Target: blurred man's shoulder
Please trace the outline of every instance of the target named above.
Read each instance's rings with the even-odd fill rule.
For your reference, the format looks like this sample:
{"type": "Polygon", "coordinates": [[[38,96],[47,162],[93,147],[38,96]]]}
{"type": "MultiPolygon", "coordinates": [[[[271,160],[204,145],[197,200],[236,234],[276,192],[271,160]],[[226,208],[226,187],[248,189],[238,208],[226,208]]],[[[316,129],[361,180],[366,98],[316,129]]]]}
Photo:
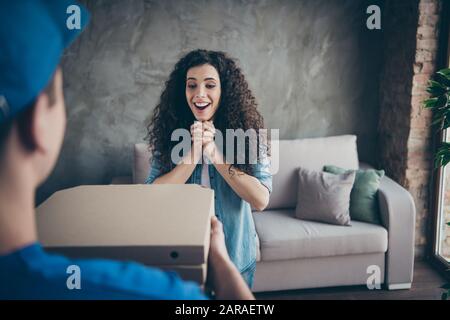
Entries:
{"type": "Polygon", "coordinates": [[[158,269],[131,262],[124,262],[101,259],[70,259],[61,255],[48,253],[37,243],[11,253],[5,256],[0,257],[0,277],[4,287],[0,291],[0,297],[6,299],[201,299],[205,298],[199,287],[194,283],[182,281],[175,273],[165,272],[158,269]]]}

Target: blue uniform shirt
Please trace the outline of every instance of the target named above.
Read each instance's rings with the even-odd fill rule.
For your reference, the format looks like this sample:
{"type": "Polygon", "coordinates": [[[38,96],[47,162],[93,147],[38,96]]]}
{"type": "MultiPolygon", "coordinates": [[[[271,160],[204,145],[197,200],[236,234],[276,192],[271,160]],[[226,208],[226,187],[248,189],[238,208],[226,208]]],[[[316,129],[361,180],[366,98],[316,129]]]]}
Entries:
{"type": "Polygon", "coordinates": [[[63,256],[46,253],[38,242],[4,256],[0,256],[0,299],[183,299],[187,300],[206,299],[199,286],[192,282],[186,282],[182,280],[173,272],[164,272],[155,268],[148,267],[132,262],[119,262],[98,259],[94,260],[69,259],[63,256]],[[68,267],[72,265],[79,266],[80,276],[80,289],[70,289],[67,283],[73,272],[67,273],[68,267]]]}

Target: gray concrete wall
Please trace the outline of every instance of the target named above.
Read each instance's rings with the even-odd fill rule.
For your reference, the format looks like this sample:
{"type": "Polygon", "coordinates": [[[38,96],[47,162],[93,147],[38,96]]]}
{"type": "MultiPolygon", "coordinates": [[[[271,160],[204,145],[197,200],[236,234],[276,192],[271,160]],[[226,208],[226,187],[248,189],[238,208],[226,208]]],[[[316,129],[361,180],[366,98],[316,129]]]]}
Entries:
{"type": "Polygon", "coordinates": [[[349,0],[301,0],[297,1],[279,0],[256,1],[216,0],[107,1],[84,1],[92,14],[91,23],[83,34],[66,53],[63,63],[68,122],[67,133],[60,159],[52,176],[39,190],[38,202],[57,190],[80,184],[107,184],[113,176],[131,174],[131,146],[145,136],[145,121],[157,102],[165,80],[181,54],[193,49],[200,48],[225,51],[238,59],[259,102],[261,111],[269,128],[280,128],[280,138],[312,137],[353,133],[358,135],[360,157],[367,162],[374,158],[377,146],[376,131],[378,115],[378,78],[380,66],[382,36],[380,32],[366,30],[366,7],[373,2],[349,0]]]}

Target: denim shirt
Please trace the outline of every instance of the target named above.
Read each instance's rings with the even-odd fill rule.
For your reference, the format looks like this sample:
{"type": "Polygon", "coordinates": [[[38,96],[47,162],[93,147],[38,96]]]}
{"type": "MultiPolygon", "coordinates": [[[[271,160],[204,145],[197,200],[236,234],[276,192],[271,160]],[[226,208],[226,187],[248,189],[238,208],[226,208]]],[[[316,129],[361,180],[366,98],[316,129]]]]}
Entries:
{"type": "MultiPolygon", "coordinates": [[[[254,266],[256,259],[256,232],[250,204],[239,197],[212,164],[208,166],[211,187],[214,191],[215,197],[215,213],[218,218],[223,224],[226,246],[231,259],[241,273],[254,266]]],[[[253,176],[259,180],[271,193],[272,189],[272,176],[270,172],[270,166],[268,161],[262,161],[254,165],[254,171],[253,176]]],[[[161,166],[156,156],[152,158],[149,176],[145,183],[150,184],[161,175],[161,166]]],[[[202,164],[197,164],[192,174],[186,183],[190,183],[201,184],[201,178],[202,164]]]]}

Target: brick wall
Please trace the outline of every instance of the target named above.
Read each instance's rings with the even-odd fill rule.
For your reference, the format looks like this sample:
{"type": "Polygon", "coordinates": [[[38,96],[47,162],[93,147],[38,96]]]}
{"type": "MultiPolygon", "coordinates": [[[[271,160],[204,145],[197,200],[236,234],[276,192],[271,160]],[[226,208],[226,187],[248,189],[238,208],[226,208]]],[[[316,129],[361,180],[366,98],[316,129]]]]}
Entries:
{"type": "Polygon", "coordinates": [[[385,48],[384,66],[381,75],[380,98],[379,139],[380,151],[380,166],[384,168],[389,175],[411,192],[415,201],[417,213],[416,222],[416,256],[423,257],[426,243],[426,234],[429,221],[430,180],[432,167],[431,140],[431,133],[430,129],[431,115],[430,111],[422,109],[422,101],[427,97],[426,90],[427,82],[435,71],[435,67],[438,39],[438,30],[441,6],[440,0],[386,0],[383,18],[384,22],[385,48]]]}

